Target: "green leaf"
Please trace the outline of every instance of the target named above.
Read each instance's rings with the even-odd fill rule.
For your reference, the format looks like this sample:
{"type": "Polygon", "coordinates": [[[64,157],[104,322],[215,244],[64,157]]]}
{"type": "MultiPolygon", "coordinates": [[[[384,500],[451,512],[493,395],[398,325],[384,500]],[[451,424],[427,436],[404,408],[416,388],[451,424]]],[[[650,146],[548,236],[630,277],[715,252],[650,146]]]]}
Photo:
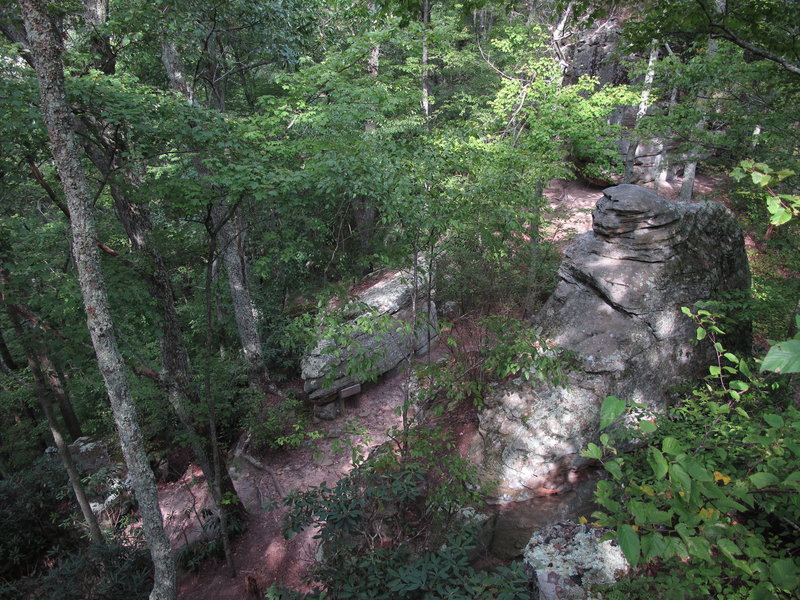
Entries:
{"type": "Polygon", "coordinates": [[[785,558],[772,563],[770,567],[770,580],[777,586],[786,590],[793,591],[800,586],[800,571],[796,562],[790,558],[785,558]]]}
{"type": "Polygon", "coordinates": [[[696,331],[696,337],[697,341],[701,341],[705,339],[707,335],[706,329],[702,327],[698,327],[696,331]]]}
{"type": "Polygon", "coordinates": [[[743,392],[748,390],[750,386],[745,382],[738,380],[733,380],[728,383],[730,388],[743,392]]]}
{"type": "Polygon", "coordinates": [[[615,459],[604,464],[604,468],[616,479],[621,479],[622,475],[621,464],[620,459],[615,459]]]}
{"type": "Polygon", "coordinates": [[[788,476],[787,476],[783,483],[785,485],[795,487],[800,487],[800,471],[795,471],[788,476]]]}
{"type": "Polygon", "coordinates": [[[669,466],[670,480],[678,484],[682,491],[689,492],[691,491],[692,478],[680,464],[672,464],[669,466]]]}
{"type": "Polygon", "coordinates": [[[694,480],[708,482],[713,481],[713,475],[698,462],[692,459],[687,459],[683,464],[688,472],[694,480]]]}
{"type": "Polygon", "coordinates": [[[778,343],[772,346],[761,364],[760,371],[771,371],[779,373],[800,373],[800,340],[793,339],[778,343]]]}
{"type": "Polygon", "coordinates": [[[647,459],[657,479],[663,479],[667,473],[669,466],[661,451],[654,447],[650,447],[648,454],[647,459]]]}
{"type": "Polygon", "coordinates": [[[753,376],[748,365],[745,361],[740,361],[739,364],[739,369],[741,373],[745,376],[749,378],[753,376]]]}
{"type": "Polygon", "coordinates": [[[751,173],[751,177],[754,184],[764,187],[764,186],[768,185],[772,178],[770,175],[756,171],[751,173]]]}
{"type": "Polygon", "coordinates": [[[662,451],[667,454],[677,455],[683,452],[683,449],[679,441],[673,437],[668,436],[663,439],[662,444],[662,451]]]}
{"type": "Polygon", "coordinates": [[[646,419],[639,422],[639,429],[644,433],[652,433],[656,431],[657,427],[655,423],[646,419]]]}
{"type": "Polygon", "coordinates": [[[775,600],[776,596],[771,590],[767,583],[761,583],[753,588],[750,592],[748,596],[748,600],[775,600]]]}
{"type": "Polygon", "coordinates": [[[668,556],[667,547],[662,534],[655,532],[641,538],[642,557],[646,561],[650,561],[656,558],[668,556]]]}
{"type": "Polygon", "coordinates": [[[693,536],[686,539],[687,548],[692,556],[706,562],[711,562],[712,560],[710,549],[710,542],[703,537],[693,536]]]}
{"type": "Polygon", "coordinates": [[[784,423],[783,418],[779,415],[772,414],[764,415],[764,420],[772,427],[783,427],[784,423]]]}
{"type": "Polygon", "coordinates": [[[617,530],[619,544],[625,557],[632,566],[636,567],[639,561],[641,548],[638,533],[629,525],[621,525],[617,530]]]}
{"type": "Polygon", "coordinates": [[[582,452],[583,456],[597,460],[602,459],[603,453],[601,449],[597,445],[593,443],[589,443],[587,449],[582,452]]]}
{"type": "Polygon", "coordinates": [[[601,430],[606,428],[618,418],[625,410],[626,405],[625,401],[613,396],[607,396],[604,400],[601,406],[600,413],[600,422],[599,429],[601,430]]]}
{"type": "Polygon", "coordinates": [[[741,551],[737,544],[731,540],[726,538],[722,538],[717,541],[717,545],[721,552],[727,557],[731,560],[735,560],[737,555],[741,555],[741,551]]]}
{"type": "Polygon", "coordinates": [[[778,478],[774,474],[766,472],[757,472],[750,476],[749,480],[757,489],[761,489],[767,486],[775,484],[779,482],[778,478]]]}

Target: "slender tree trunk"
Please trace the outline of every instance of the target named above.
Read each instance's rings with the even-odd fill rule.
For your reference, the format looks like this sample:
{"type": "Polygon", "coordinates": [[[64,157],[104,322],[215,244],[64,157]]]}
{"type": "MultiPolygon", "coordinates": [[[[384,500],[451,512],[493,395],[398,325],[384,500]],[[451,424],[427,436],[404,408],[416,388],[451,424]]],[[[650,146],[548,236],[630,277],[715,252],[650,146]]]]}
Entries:
{"type": "MultiPolygon", "coordinates": [[[[228,213],[235,210],[225,200],[214,204],[212,215],[218,234],[219,250],[228,278],[235,318],[244,357],[249,367],[251,386],[262,391],[268,397],[274,396],[276,391],[265,365],[260,334],[258,328],[258,318],[250,291],[245,259],[243,239],[243,230],[240,219],[228,213]]],[[[194,96],[184,74],[181,60],[177,48],[170,42],[162,41],[162,61],[172,88],[183,95],[191,102],[194,96]]],[[[201,177],[207,178],[212,175],[198,154],[195,158],[195,167],[201,177]]]]}
{"type": "Polygon", "coordinates": [[[431,11],[430,0],[423,0],[422,5],[422,12],[421,19],[423,26],[422,55],[421,60],[422,73],[421,74],[422,96],[421,102],[424,115],[427,123],[431,113],[430,104],[429,56],[429,34],[431,11]]]}
{"type": "Polygon", "coordinates": [[[541,273],[542,263],[541,236],[540,223],[541,208],[544,201],[544,196],[545,180],[540,178],[536,180],[533,203],[533,211],[534,213],[529,226],[529,234],[530,264],[528,289],[525,302],[524,311],[525,318],[533,316],[540,284],[539,277],[541,273]]]}
{"type": "MultiPolygon", "coordinates": [[[[666,147],[665,145],[657,156],[655,163],[655,175],[654,188],[657,193],[661,186],[665,184],[673,178],[670,172],[671,168],[669,162],[666,147]]],[[[670,94],[670,98],[668,106],[668,114],[670,114],[677,102],[677,87],[673,87],[670,94]]],[[[668,44],[664,44],[670,54],[672,54],[671,50],[668,44]]]]}
{"type": "MultiPolygon", "coordinates": [[[[375,235],[375,225],[379,212],[374,200],[364,196],[353,198],[352,207],[356,228],[358,234],[360,255],[362,259],[370,256],[373,251],[373,243],[375,235]]],[[[373,80],[377,79],[379,71],[380,45],[377,44],[371,48],[366,70],[373,80]]],[[[363,127],[367,136],[377,128],[374,120],[368,119],[363,127]]],[[[375,1],[371,0],[367,3],[370,14],[376,13],[375,1]]],[[[366,274],[371,271],[372,265],[368,263],[365,267],[366,274]]]]}
{"type": "Polygon", "coordinates": [[[220,523],[220,531],[226,563],[231,578],[236,577],[236,570],[233,557],[228,526],[228,512],[222,496],[222,464],[216,428],[216,410],[211,378],[211,365],[213,350],[213,302],[212,295],[213,273],[213,266],[217,243],[217,226],[210,217],[207,227],[209,238],[209,245],[206,269],[205,294],[206,306],[206,338],[205,351],[206,365],[204,381],[204,389],[208,411],[212,449],[213,469],[212,492],[218,508],[218,516],[220,523]]]}
{"type": "Polygon", "coordinates": [[[37,359],[46,378],[53,395],[57,403],[68,434],[72,442],[83,435],[81,426],[74,409],[66,387],[64,384],[64,379],[43,348],[40,344],[37,359]]]}
{"type": "MultiPolygon", "coordinates": [[[[82,430],[68,394],[64,376],[49,358],[43,341],[36,336],[24,336],[24,330],[16,325],[22,319],[33,321],[39,321],[33,315],[32,311],[20,304],[9,304],[10,300],[7,294],[3,293],[0,298],[6,302],[8,314],[18,338],[25,351],[29,364],[34,361],[42,376],[42,384],[49,389],[48,398],[53,397],[58,404],[63,421],[71,442],[82,436],[82,430]]],[[[8,284],[9,272],[4,268],[0,268],[0,283],[8,284]]],[[[3,363],[8,364],[4,357],[3,363]]],[[[7,358],[12,358],[9,353],[7,358]]]]}
{"type": "Polygon", "coordinates": [[[687,202],[692,200],[693,190],[696,174],[697,161],[692,161],[685,164],[679,199],[682,202],[687,202]]]}
{"type": "Polygon", "coordinates": [[[633,169],[640,138],[635,134],[647,112],[655,71],[655,64],[658,58],[658,45],[656,40],[652,40],[647,69],[641,94],[636,116],[625,159],[625,163],[623,179],[623,183],[631,183],[633,176],[633,169]]]}
{"type": "Polygon", "coordinates": [[[53,403],[40,362],[42,352],[34,350],[32,346],[25,342],[26,338],[18,310],[15,305],[7,305],[7,312],[20,341],[24,346],[30,368],[34,378],[36,394],[46,419],[60,457],[89,530],[91,539],[96,543],[101,544],[105,542],[97,520],[91,508],[74,461],[53,410],[53,403]]]}
{"type": "MultiPolygon", "coordinates": [[[[574,0],[570,0],[564,10],[561,17],[552,34],[553,50],[557,60],[561,66],[562,80],[563,84],[563,75],[566,73],[569,63],[564,53],[562,42],[567,36],[565,35],[566,25],[572,13],[574,5],[574,0]]],[[[529,6],[528,27],[533,24],[534,5],[529,6]]]]}
{"type": "Polygon", "coordinates": [[[109,0],[84,0],[84,21],[89,29],[89,49],[93,55],[93,61],[98,69],[106,74],[114,74],[116,67],[116,56],[107,35],[103,34],[100,29],[105,26],[108,20],[109,8],[109,0]]]}
{"type": "Polygon", "coordinates": [[[249,369],[251,386],[269,395],[273,390],[263,356],[262,343],[258,327],[258,316],[251,296],[244,249],[241,222],[235,210],[224,203],[216,203],[212,210],[212,217],[218,228],[219,251],[227,274],[235,319],[244,357],[249,369]],[[228,214],[232,209],[234,214],[228,214]]]}
{"type": "Polygon", "coordinates": [[[142,434],[138,422],[122,358],[115,339],[110,308],[99,260],[91,198],[80,160],[80,153],[73,129],[74,125],[71,110],[66,98],[60,36],[48,17],[46,1],[42,0],[21,0],[22,13],[41,91],[41,107],[56,167],[62,183],[71,216],[72,247],[87,316],[87,323],[101,373],[104,379],[120,438],[121,446],[139,505],[144,533],[154,563],[154,584],[150,600],[174,600],[176,596],[176,571],[168,539],[164,530],[153,473],[150,468],[142,434]]]}
{"type": "MultiPolygon", "coordinates": [[[[683,178],[680,193],[680,201],[691,201],[693,194],[693,190],[696,174],[697,160],[691,160],[685,164],[683,178]]],[[[718,44],[717,40],[712,38],[708,42],[708,47],[706,51],[709,56],[713,56],[717,51],[718,44]]],[[[715,0],[715,9],[717,14],[721,14],[725,11],[726,5],[726,0],[715,0]]],[[[707,119],[705,113],[696,124],[696,129],[705,129],[707,124],[707,119]]],[[[699,153],[699,148],[695,148],[694,151],[699,153]]]]}
{"type": "Polygon", "coordinates": [[[0,356],[7,367],[11,370],[16,370],[17,366],[6,343],[1,331],[0,332],[0,356]]]}

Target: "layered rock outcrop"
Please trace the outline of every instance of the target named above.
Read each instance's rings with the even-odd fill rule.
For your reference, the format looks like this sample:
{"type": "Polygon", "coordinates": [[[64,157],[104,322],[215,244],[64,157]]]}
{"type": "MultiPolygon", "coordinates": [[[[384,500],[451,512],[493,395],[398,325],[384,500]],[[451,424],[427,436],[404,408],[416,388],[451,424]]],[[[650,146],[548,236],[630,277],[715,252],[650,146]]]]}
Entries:
{"type": "MultiPolygon", "coordinates": [[[[479,434],[469,452],[487,481],[498,481],[496,501],[526,500],[544,491],[569,490],[578,470],[585,464],[579,453],[597,436],[600,403],[608,394],[641,403],[658,412],[666,407],[670,387],[705,374],[714,354],[709,344],[695,344],[695,323],[681,312],[681,307],[749,288],[750,278],[742,235],[733,215],[718,202],[680,203],[666,201],[650,190],[632,185],[620,185],[606,189],[593,214],[593,230],[576,238],[567,250],[559,272],[560,281],[552,296],[534,320],[551,346],[574,355],[562,384],[540,383],[533,385],[523,378],[501,384],[484,400],[485,408],[480,415],[479,434]]],[[[749,332],[746,326],[730,334],[727,347],[747,346],[749,332]]]]}
{"type": "Polygon", "coordinates": [[[372,379],[394,368],[407,357],[426,348],[430,340],[437,335],[437,317],[435,303],[424,300],[422,281],[415,288],[411,272],[401,271],[378,279],[356,294],[343,310],[344,319],[335,325],[329,326],[321,325],[319,344],[301,360],[301,372],[305,389],[311,401],[319,404],[331,401],[340,392],[358,385],[366,379],[372,379]],[[414,323],[414,296],[416,288],[416,323],[414,323]]]}

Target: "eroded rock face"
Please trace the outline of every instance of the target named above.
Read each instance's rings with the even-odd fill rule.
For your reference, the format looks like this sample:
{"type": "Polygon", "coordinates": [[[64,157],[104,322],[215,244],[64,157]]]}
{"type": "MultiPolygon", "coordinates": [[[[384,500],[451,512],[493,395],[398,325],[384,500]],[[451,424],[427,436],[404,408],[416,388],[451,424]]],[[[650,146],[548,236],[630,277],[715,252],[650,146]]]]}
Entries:
{"type": "MultiPolygon", "coordinates": [[[[575,354],[563,384],[531,384],[522,378],[502,384],[485,401],[486,407],[480,416],[480,433],[470,451],[486,480],[499,480],[495,501],[526,500],[538,494],[570,489],[577,470],[586,464],[579,452],[596,439],[600,404],[608,394],[645,404],[658,413],[666,407],[669,387],[705,374],[714,354],[709,344],[694,345],[695,324],[681,312],[681,307],[720,296],[723,292],[749,289],[750,277],[742,236],[734,217],[720,203],[670,203],[650,190],[629,184],[606,189],[593,214],[593,230],[576,238],[567,250],[559,272],[560,283],[535,320],[550,345],[575,354]]],[[[744,327],[726,338],[727,347],[747,348],[749,331],[744,327]]]]}
{"type": "Polygon", "coordinates": [[[606,84],[620,85],[628,82],[628,74],[626,68],[616,56],[621,27],[616,18],[604,21],[600,21],[578,33],[572,43],[567,44],[565,52],[568,65],[565,75],[566,83],[575,83],[582,76],[596,77],[601,85],[606,84]]]}
{"type": "MultiPolygon", "coordinates": [[[[301,363],[301,375],[304,381],[304,388],[313,402],[322,403],[333,399],[339,391],[362,382],[358,374],[353,374],[363,362],[364,371],[374,378],[392,369],[411,354],[424,350],[430,340],[436,336],[437,326],[436,308],[433,302],[427,303],[420,294],[417,298],[417,326],[412,326],[414,312],[412,302],[414,294],[413,275],[409,272],[401,271],[380,279],[356,295],[355,301],[349,304],[348,322],[339,329],[346,331],[344,343],[337,343],[333,337],[323,337],[313,351],[304,357],[301,363]]],[[[423,288],[421,281],[418,290],[423,288]]]]}

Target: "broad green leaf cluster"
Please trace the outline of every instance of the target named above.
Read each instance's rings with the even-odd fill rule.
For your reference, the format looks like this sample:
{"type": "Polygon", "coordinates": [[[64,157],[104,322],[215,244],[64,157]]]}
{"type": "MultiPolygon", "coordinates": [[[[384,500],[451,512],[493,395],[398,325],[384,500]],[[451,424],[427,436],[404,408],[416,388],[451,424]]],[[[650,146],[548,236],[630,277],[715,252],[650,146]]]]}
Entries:
{"type": "Polygon", "coordinates": [[[613,598],[624,589],[630,597],[644,597],[656,589],[661,597],[792,598],[800,588],[800,563],[797,558],[797,525],[800,518],[800,470],[800,413],[780,386],[756,374],[746,361],[724,350],[717,316],[704,309],[686,312],[698,322],[697,339],[714,344],[719,363],[710,366],[705,387],[697,389],[668,414],[630,420],[628,428],[606,429],[630,409],[624,401],[610,396],[602,403],[600,445],[591,444],[583,455],[601,461],[611,478],[598,483],[596,498],[602,510],[594,514],[598,524],[613,527],[624,554],[633,567],[651,565],[653,577],[622,583],[605,597],[613,598]],[[638,449],[624,455],[616,449],[621,441],[637,443],[638,449]]]}

